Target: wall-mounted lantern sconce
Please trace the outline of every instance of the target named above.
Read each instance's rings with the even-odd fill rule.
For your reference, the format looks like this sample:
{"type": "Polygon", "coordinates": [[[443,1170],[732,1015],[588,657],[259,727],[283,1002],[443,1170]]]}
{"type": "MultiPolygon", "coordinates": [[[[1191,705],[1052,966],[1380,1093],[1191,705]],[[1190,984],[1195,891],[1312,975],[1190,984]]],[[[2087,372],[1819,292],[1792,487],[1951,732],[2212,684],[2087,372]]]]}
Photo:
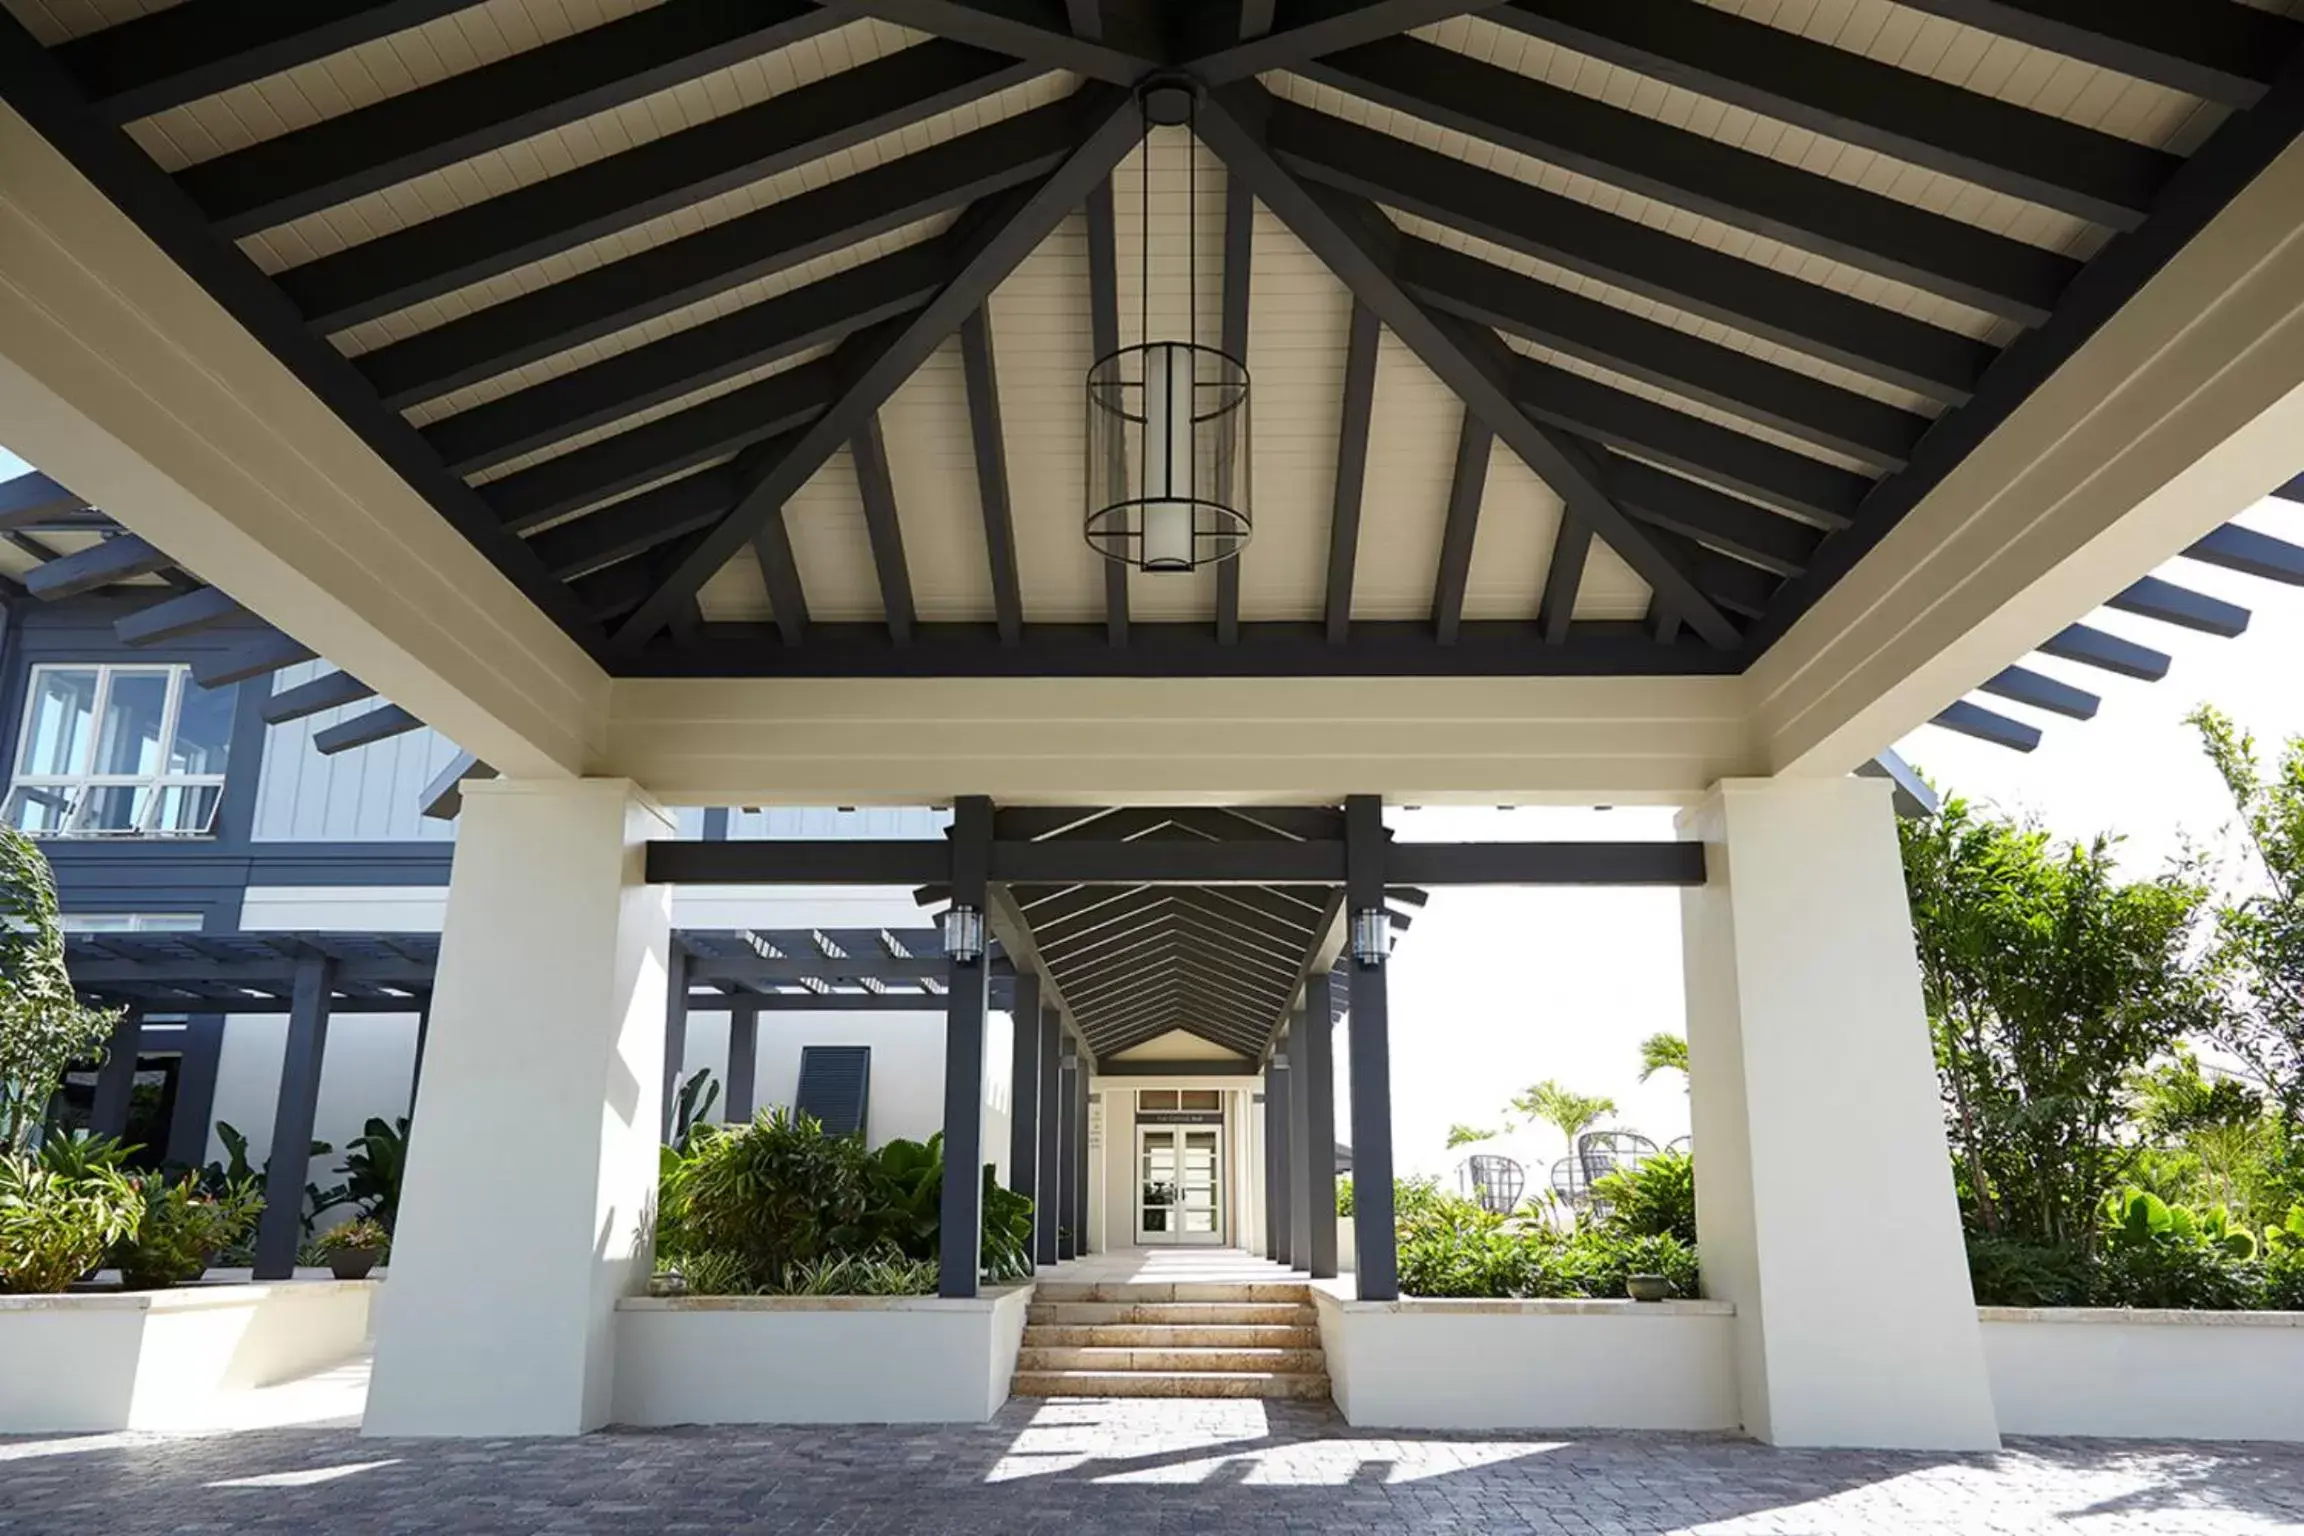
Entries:
{"type": "Polygon", "coordinates": [[[980,909],[963,905],[953,905],[942,917],[943,946],[947,957],[958,964],[971,965],[981,961],[984,953],[984,914],[980,909]]]}

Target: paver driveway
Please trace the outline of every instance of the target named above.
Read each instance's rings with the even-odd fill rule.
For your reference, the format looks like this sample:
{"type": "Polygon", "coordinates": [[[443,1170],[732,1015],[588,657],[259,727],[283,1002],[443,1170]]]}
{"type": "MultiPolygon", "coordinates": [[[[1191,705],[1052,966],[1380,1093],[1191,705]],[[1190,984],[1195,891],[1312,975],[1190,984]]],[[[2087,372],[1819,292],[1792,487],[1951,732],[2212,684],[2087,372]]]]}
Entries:
{"type": "Polygon", "coordinates": [[[2304,1529],[2304,1448],[2028,1441],[1993,1456],[1778,1451],[1734,1441],[1679,1436],[1391,1435],[1354,1430],[1327,1409],[1287,1404],[1061,1400],[1014,1404],[985,1426],[692,1429],[508,1442],[364,1440],[343,1429],[274,1430],[199,1437],[114,1436],[0,1440],[0,1532],[119,1536],[178,1531],[415,1532],[776,1532],[1025,1536],[1029,1533],[1296,1533],[1698,1533],[2081,1532],[2230,1533],[2304,1529]]]}

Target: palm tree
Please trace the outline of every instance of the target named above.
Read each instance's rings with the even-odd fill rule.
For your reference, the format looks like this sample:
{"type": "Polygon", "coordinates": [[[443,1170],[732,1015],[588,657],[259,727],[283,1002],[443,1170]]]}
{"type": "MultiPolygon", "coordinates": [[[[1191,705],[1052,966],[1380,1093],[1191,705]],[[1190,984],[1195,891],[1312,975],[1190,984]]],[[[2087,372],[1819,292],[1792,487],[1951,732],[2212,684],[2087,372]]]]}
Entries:
{"type": "Polygon", "coordinates": [[[1678,1071],[1685,1079],[1688,1074],[1688,1047],[1684,1037],[1668,1032],[1656,1032],[1642,1041],[1640,1047],[1641,1070],[1640,1081],[1645,1082],[1659,1071],[1678,1071]]]}
{"type": "Polygon", "coordinates": [[[1497,1133],[1493,1131],[1479,1128],[1462,1123],[1454,1123],[1449,1128],[1446,1145],[1448,1149],[1485,1140],[1497,1133]]]}
{"type": "Polygon", "coordinates": [[[1582,1094],[1567,1088],[1556,1080],[1548,1079],[1534,1085],[1512,1099],[1509,1107],[1531,1120],[1539,1120],[1559,1128],[1572,1149],[1579,1135],[1600,1119],[1618,1112],[1616,1102],[1608,1096],[1582,1094]]]}

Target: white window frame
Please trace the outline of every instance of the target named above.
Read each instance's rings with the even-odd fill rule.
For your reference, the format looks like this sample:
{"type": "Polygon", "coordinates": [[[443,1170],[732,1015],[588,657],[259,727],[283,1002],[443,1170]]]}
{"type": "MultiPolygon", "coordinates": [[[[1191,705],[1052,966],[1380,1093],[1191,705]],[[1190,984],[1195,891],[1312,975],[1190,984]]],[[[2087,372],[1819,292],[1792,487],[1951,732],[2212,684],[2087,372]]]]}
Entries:
{"type": "Polygon", "coordinates": [[[12,758],[8,802],[22,789],[54,789],[74,792],[70,819],[64,827],[29,833],[39,839],[211,838],[221,812],[225,774],[173,774],[165,771],[174,744],[184,691],[193,685],[188,664],[82,661],[35,664],[28,673],[19,735],[12,758]],[[168,680],[157,758],[162,771],[147,775],[96,774],[85,770],[100,749],[112,687],[117,677],[164,675],[168,680]],[[15,773],[28,759],[43,674],[92,671],[98,674],[82,771],[60,774],[15,773]],[[137,825],[132,828],[89,828],[81,825],[97,798],[91,791],[108,787],[150,790],[137,825]],[[171,789],[197,790],[216,789],[216,802],[204,824],[196,828],[154,827],[171,789]]]}

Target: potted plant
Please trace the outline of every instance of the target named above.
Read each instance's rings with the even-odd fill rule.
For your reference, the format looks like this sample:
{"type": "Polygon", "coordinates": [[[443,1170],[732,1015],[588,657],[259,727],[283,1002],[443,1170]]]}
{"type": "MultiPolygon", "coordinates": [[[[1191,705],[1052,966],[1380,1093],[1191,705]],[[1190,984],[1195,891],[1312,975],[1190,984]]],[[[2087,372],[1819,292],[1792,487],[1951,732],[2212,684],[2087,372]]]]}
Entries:
{"type": "Polygon", "coordinates": [[[339,1225],[322,1236],[320,1245],[332,1274],[339,1280],[359,1280],[367,1277],[371,1270],[388,1256],[392,1235],[374,1218],[362,1217],[339,1225]]]}

